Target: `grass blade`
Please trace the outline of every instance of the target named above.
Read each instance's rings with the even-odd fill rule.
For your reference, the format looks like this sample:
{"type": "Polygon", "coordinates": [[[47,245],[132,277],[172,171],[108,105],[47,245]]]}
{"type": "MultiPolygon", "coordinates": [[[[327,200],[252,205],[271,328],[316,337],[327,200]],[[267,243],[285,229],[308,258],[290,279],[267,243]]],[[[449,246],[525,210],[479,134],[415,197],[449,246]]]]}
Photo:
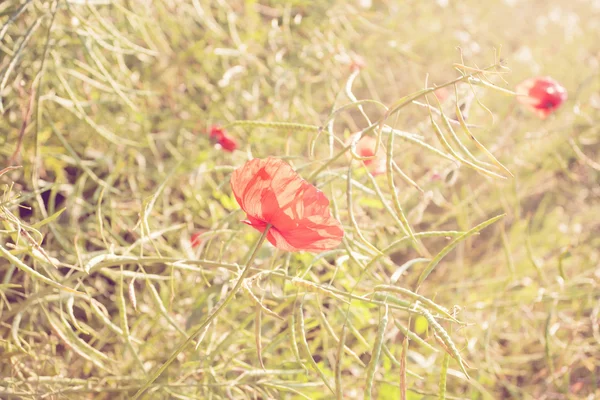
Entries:
{"type": "Polygon", "coordinates": [[[440,251],[431,261],[420,276],[417,283],[417,289],[429,275],[433,270],[446,255],[456,247],[456,245],[464,240],[469,237],[480,231],[499,220],[505,216],[505,214],[501,214],[486,221],[478,225],[455,239],[440,251]]]}

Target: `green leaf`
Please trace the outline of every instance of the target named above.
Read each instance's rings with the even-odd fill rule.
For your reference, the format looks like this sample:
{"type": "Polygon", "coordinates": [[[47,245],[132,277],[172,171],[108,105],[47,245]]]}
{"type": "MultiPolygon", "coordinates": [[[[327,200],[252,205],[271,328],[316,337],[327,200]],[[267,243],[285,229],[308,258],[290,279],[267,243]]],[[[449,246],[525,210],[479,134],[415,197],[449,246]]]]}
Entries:
{"type": "Polygon", "coordinates": [[[440,251],[432,261],[428,264],[426,268],[420,276],[417,285],[418,288],[422,283],[429,275],[438,264],[457,244],[476,233],[482,230],[493,223],[497,221],[505,216],[505,214],[501,214],[486,221],[478,225],[455,239],[440,251]]]}
{"type": "Polygon", "coordinates": [[[52,222],[58,218],[66,209],[66,207],[64,207],[50,216],[42,220],[31,226],[32,228],[37,229],[52,222]]]}

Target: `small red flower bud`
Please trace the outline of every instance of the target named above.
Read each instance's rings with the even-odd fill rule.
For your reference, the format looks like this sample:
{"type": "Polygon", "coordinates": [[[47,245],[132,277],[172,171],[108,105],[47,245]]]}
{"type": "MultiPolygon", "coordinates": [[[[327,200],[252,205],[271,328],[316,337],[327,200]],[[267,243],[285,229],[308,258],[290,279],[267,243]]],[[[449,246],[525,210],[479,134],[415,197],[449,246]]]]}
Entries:
{"type": "Polygon", "coordinates": [[[210,129],[209,134],[210,138],[216,141],[221,147],[224,151],[232,152],[238,148],[238,144],[235,138],[230,135],[222,128],[216,125],[212,125],[210,129]]]}
{"type": "Polygon", "coordinates": [[[192,248],[196,248],[202,243],[202,239],[201,235],[205,232],[204,231],[200,231],[193,234],[192,234],[190,242],[191,242],[192,248]]]}
{"type": "Polygon", "coordinates": [[[517,85],[516,90],[518,95],[517,100],[537,115],[539,118],[544,119],[562,105],[567,98],[567,92],[565,88],[556,81],[550,77],[537,77],[530,78],[517,85]]]}

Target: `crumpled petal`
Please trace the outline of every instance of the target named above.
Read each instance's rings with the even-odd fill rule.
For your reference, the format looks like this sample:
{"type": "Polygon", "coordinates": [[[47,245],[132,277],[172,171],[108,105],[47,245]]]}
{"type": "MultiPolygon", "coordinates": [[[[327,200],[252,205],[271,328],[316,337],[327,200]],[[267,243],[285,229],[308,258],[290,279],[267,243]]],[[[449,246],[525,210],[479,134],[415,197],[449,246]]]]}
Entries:
{"type": "Polygon", "coordinates": [[[251,160],[232,174],[231,181],[232,191],[241,208],[246,212],[248,219],[243,221],[263,233],[268,223],[272,225],[266,237],[277,248],[287,251],[303,251],[320,252],[334,248],[339,245],[343,236],[343,230],[339,222],[331,216],[329,209],[329,201],[323,193],[304,180],[285,161],[275,158],[251,160]]]}

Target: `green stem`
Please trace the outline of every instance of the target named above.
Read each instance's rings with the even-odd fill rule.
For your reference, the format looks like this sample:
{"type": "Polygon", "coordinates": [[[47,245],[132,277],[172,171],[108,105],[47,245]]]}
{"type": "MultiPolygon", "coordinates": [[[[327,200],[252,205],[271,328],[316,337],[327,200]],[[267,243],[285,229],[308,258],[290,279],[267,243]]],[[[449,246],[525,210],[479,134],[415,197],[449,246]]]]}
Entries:
{"type": "Polygon", "coordinates": [[[450,357],[447,353],[445,353],[443,358],[439,384],[439,394],[438,396],[439,400],[445,400],[446,398],[447,373],[449,365],[450,357]]]}
{"type": "Polygon", "coordinates": [[[258,252],[266,238],[271,225],[267,225],[265,229],[252,250],[249,258],[237,282],[231,291],[224,300],[188,338],[178,346],[166,362],[156,370],[132,398],[132,400],[138,399],[149,387],[169,366],[186,347],[210,324],[233,299],[235,295],[239,292],[245,279],[252,269],[251,266],[258,252]]]}
{"type": "Polygon", "coordinates": [[[224,126],[224,130],[230,127],[238,126],[247,127],[259,127],[275,129],[291,129],[299,131],[319,131],[319,127],[315,125],[303,124],[299,123],[287,122],[273,122],[265,121],[243,120],[236,120],[224,126]]]}
{"type": "Polygon", "coordinates": [[[323,171],[330,165],[342,156],[349,150],[350,150],[352,146],[351,144],[346,146],[345,146],[341,151],[328,160],[320,167],[312,173],[311,174],[306,180],[310,182],[314,179],[323,171]]]}

